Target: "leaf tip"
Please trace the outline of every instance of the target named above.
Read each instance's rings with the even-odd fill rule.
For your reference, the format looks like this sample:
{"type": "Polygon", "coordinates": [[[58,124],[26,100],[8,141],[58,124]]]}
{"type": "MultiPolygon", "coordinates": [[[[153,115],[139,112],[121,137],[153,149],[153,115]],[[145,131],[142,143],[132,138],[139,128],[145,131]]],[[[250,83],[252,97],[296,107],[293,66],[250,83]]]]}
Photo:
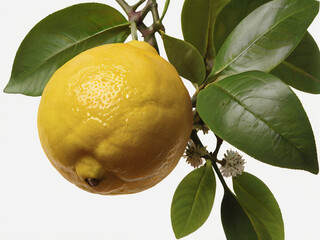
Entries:
{"type": "Polygon", "coordinates": [[[183,235],[176,232],[174,232],[176,239],[180,239],[185,236],[183,236],[183,235]]]}
{"type": "Polygon", "coordinates": [[[37,97],[42,95],[42,89],[37,89],[33,91],[25,91],[19,87],[19,85],[14,84],[10,84],[10,81],[3,90],[4,93],[11,94],[21,94],[27,96],[33,97],[37,97]]]}
{"type": "Polygon", "coordinates": [[[15,92],[11,86],[9,82],[3,90],[4,93],[15,93],[15,92]]]}
{"type": "Polygon", "coordinates": [[[307,170],[313,174],[317,175],[318,173],[319,175],[319,166],[317,161],[316,164],[316,165],[309,169],[307,170]]]}
{"type": "Polygon", "coordinates": [[[308,159],[308,165],[306,161],[305,164],[301,169],[309,172],[316,175],[319,173],[319,168],[318,159],[316,153],[317,152],[314,152],[314,156],[312,158],[308,159]]]}

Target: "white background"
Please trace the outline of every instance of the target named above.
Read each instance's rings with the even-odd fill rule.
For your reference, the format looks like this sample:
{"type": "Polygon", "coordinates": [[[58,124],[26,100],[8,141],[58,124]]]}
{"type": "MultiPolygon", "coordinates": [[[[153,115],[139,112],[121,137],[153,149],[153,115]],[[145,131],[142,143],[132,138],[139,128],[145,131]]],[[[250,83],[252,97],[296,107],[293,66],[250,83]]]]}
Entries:
{"type": "MultiPolygon", "coordinates": [[[[0,113],[0,240],[110,240],[140,239],[166,240],[175,239],[170,222],[170,206],[172,197],[177,186],[184,176],[193,169],[182,159],[174,171],[163,181],[153,188],[138,194],[123,196],[102,196],[89,193],[79,189],[64,179],[50,164],[41,148],[37,133],[36,117],[40,97],[33,98],[20,95],[3,94],[2,91],[9,79],[12,65],[16,51],[24,37],[34,25],[49,14],[71,5],[86,1],[64,0],[47,1],[39,0],[11,0],[2,3],[0,10],[0,113]]],[[[246,156],[246,170],[257,176],[267,184],[274,194],[282,210],[287,240],[297,240],[304,239],[313,240],[320,239],[320,176],[301,171],[283,169],[266,165],[246,156]]],[[[220,219],[220,204],[223,193],[221,186],[218,182],[215,203],[209,219],[198,231],[185,238],[189,240],[225,239],[220,219]]],[[[320,130],[319,95],[312,95],[296,91],[309,116],[314,132],[318,149],[320,149],[320,130]]],[[[183,1],[172,1],[164,22],[168,34],[181,39],[180,15],[183,1]]],[[[320,46],[320,18],[318,15],[309,30],[320,46]]],[[[211,151],[216,142],[211,134],[202,138],[211,151]]],[[[115,7],[123,13],[113,0],[99,1],[115,7]]],[[[220,156],[230,146],[224,142],[220,156]]],[[[161,12],[165,0],[159,2],[161,12]]],[[[188,90],[193,88],[187,82],[188,90]]]]}

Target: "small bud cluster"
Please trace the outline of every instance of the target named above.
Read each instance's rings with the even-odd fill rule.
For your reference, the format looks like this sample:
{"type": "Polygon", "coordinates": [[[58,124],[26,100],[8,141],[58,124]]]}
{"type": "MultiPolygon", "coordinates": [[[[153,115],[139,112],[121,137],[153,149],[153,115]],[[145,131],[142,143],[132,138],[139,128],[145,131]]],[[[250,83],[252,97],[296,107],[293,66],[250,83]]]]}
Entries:
{"type": "Polygon", "coordinates": [[[207,152],[206,147],[195,146],[197,145],[191,140],[189,140],[185,153],[182,157],[186,158],[187,163],[189,163],[192,167],[197,168],[202,165],[203,165],[203,157],[207,155],[207,152]]]}
{"type": "Polygon", "coordinates": [[[224,159],[221,161],[223,162],[220,168],[220,170],[223,176],[226,177],[231,177],[229,176],[235,177],[239,174],[241,175],[244,170],[244,164],[246,163],[244,159],[242,159],[242,154],[241,156],[238,152],[230,150],[229,151],[228,149],[226,154],[224,154],[224,159]]]}

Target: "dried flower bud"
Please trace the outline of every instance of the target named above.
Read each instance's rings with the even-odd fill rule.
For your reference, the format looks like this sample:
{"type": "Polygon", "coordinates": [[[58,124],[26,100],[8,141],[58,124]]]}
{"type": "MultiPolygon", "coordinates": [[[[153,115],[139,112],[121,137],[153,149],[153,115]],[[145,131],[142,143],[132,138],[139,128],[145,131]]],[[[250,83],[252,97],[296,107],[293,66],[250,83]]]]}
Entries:
{"type": "Polygon", "coordinates": [[[194,142],[191,140],[189,140],[185,153],[182,157],[186,158],[187,163],[189,163],[192,167],[197,168],[202,165],[203,165],[203,161],[202,157],[206,156],[208,154],[206,148],[207,147],[204,147],[196,146],[194,142]]]}
{"type": "Polygon", "coordinates": [[[203,163],[203,159],[197,155],[196,154],[188,157],[187,156],[186,162],[190,164],[192,167],[196,168],[200,167],[203,163]]]}
{"type": "Polygon", "coordinates": [[[244,170],[244,164],[246,163],[244,159],[242,159],[242,154],[241,156],[238,152],[230,150],[229,151],[228,149],[226,154],[224,154],[224,159],[222,160],[224,164],[220,167],[220,170],[223,176],[226,177],[231,177],[229,176],[235,177],[239,174],[241,175],[244,170]]]}

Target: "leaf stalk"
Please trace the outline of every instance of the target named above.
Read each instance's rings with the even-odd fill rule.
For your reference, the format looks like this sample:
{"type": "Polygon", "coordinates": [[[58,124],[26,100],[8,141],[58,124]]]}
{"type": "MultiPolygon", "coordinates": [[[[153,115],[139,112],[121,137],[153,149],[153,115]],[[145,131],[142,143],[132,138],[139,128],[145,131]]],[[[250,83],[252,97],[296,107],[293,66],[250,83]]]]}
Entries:
{"type": "Polygon", "coordinates": [[[164,8],[161,16],[157,23],[162,23],[163,20],[167,12],[169,4],[170,4],[170,0],[166,0],[164,8]]]}

